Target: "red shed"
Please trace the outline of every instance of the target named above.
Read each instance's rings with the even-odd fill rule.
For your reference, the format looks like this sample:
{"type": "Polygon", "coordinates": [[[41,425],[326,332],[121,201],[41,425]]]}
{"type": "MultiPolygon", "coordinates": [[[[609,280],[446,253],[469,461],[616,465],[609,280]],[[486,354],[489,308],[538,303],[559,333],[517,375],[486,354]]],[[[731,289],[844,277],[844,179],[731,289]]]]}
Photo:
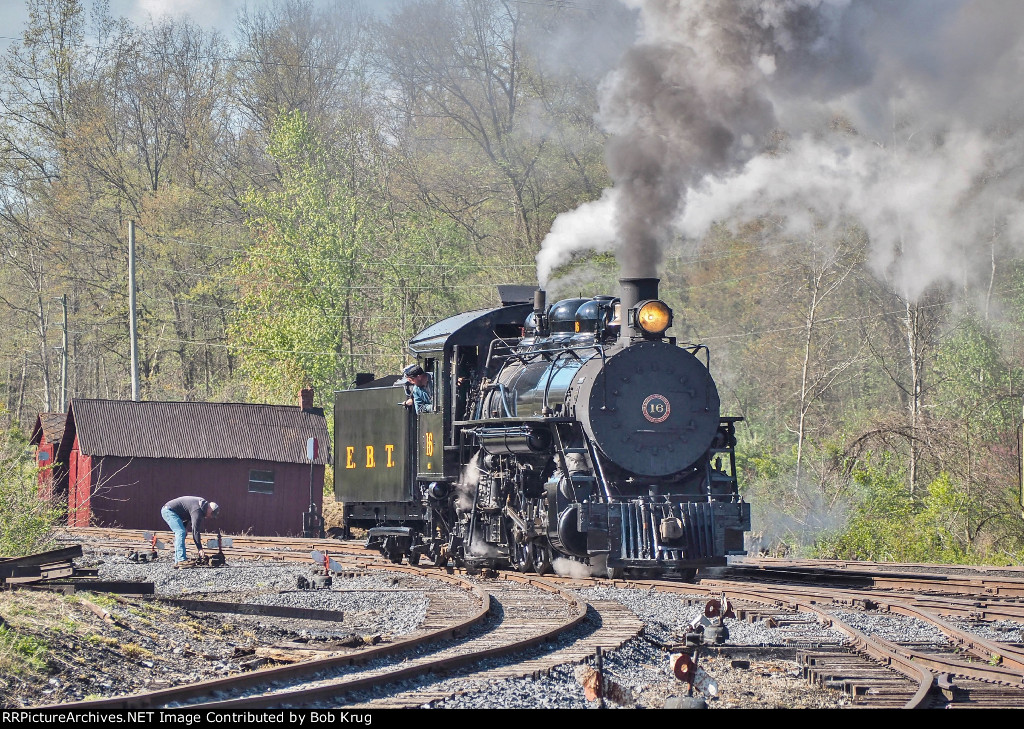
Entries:
{"type": "Polygon", "coordinates": [[[59,469],[55,464],[55,459],[64,433],[67,413],[39,413],[31,435],[30,443],[37,447],[36,458],[39,469],[39,498],[48,501],[56,497],[62,499],[64,495],[61,491],[54,493],[54,483],[63,484],[66,488],[67,480],[60,478],[59,469]]]}
{"type": "Polygon", "coordinates": [[[67,485],[69,526],[105,526],[142,529],[167,529],[159,511],[166,502],[181,495],[197,495],[219,503],[222,509],[216,525],[226,533],[262,535],[301,535],[310,496],[311,465],[306,456],[308,438],[318,438],[319,452],[312,465],[312,489],[317,512],[321,514],[325,465],[329,459],[329,438],[323,410],[311,407],[312,396],[307,394],[300,407],[236,403],[125,401],[72,399],[64,434],[57,455],[67,485]]]}

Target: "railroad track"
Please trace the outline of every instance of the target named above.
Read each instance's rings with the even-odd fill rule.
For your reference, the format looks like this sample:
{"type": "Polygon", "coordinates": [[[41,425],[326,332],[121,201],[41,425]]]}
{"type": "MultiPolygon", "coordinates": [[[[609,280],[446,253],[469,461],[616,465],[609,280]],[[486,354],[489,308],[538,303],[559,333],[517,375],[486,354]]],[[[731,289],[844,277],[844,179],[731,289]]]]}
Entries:
{"type": "MultiPolygon", "coordinates": [[[[851,645],[866,660],[876,665],[849,671],[854,661],[844,654],[826,653],[811,656],[807,665],[808,678],[824,684],[846,682],[846,690],[853,696],[886,696],[886,705],[901,702],[907,708],[920,708],[940,703],[944,705],[976,705],[969,687],[973,687],[975,697],[985,693],[986,705],[998,697],[1008,706],[1024,706],[1024,648],[992,642],[951,624],[934,610],[920,607],[913,596],[894,597],[887,591],[856,591],[845,588],[815,587],[718,580],[705,581],[702,585],[757,604],[772,604],[802,613],[816,615],[821,622],[832,626],[848,636],[851,645]],[[913,619],[933,628],[945,636],[947,643],[923,646],[887,640],[876,634],[865,633],[839,617],[837,607],[859,606],[888,614],[913,619]],[[909,697],[906,686],[893,686],[915,681],[917,687],[909,697]],[[982,685],[988,687],[984,693],[977,688],[982,685]],[[834,665],[829,663],[829,656],[835,656],[834,665]]],[[[955,597],[944,609],[951,614],[963,614],[963,605],[955,597]]],[[[942,602],[938,596],[929,596],[928,603],[933,608],[942,602]]]]}
{"type": "Polygon", "coordinates": [[[642,623],[617,603],[591,603],[591,610],[597,613],[591,621],[595,625],[583,625],[588,611],[587,604],[547,582],[527,579],[488,580],[493,622],[479,627],[476,634],[429,655],[409,657],[397,667],[393,664],[379,665],[357,675],[315,679],[270,692],[207,703],[205,708],[222,709],[263,707],[400,708],[418,707],[453,696],[465,681],[494,679],[543,674],[555,666],[582,662],[593,655],[597,649],[611,650],[639,634],[643,627],[642,623]],[[570,645],[553,650],[543,649],[544,643],[572,633],[570,645]]]}
{"type": "Polygon", "coordinates": [[[965,568],[956,567],[942,568],[934,565],[932,572],[923,572],[924,566],[908,565],[918,569],[898,572],[893,565],[867,563],[858,569],[845,562],[833,568],[823,561],[811,562],[797,562],[791,565],[781,565],[774,561],[761,564],[747,560],[725,568],[716,568],[712,573],[731,579],[749,579],[761,582],[775,582],[789,584],[815,584],[825,582],[833,586],[846,586],[856,589],[889,590],[926,594],[949,595],[1011,599],[1015,598],[1024,599],[1024,570],[1005,569],[970,572],[965,568]]]}
{"type": "MultiPolygon", "coordinates": [[[[595,655],[599,648],[604,651],[614,650],[641,633],[644,624],[624,607],[613,601],[591,601],[590,605],[595,614],[596,627],[587,631],[570,645],[536,657],[506,662],[497,662],[492,666],[461,672],[457,680],[463,685],[476,681],[493,681],[530,676],[535,678],[546,674],[554,667],[569,664],[579,664],[595,655]]],[[[387,697],[349,705],[353,708],[412,708],[421,707],[442,699],[449,698],[463,686],[432,687],[427,685],[422,687],[401,691],[387,697]]]]}
{"type": "MultiPolygon", "coordinates": [[[[155,691],[63,705],[71,708],[92,709],[113,708],[134,710],[156,708],[170,705],[198,702],[222,692],[239,691],[275,682],[293,681],[318,672],[356,665],[417,649],[437,641],[453,639],[465,634],[475,625],[484,621],[490,610],[490,596],[487,591],[461,577],[439,574],[433,578],[464,590],[472,597],[470,611],[459,610],[453,614],[451,601],[429,594],[430,604],[420,630],[390,644],[314,659],[224,678],[155,691]]],[[[412,571],[406,568],[395,571],[412,571]]]]}
{"type": "MultiPolygon", "coordinates": [[[[476,607],[468,616],[452,616],[452,602],[433,598],[420,631],[394,643],[193,684],[139,694],[59,705],[63,708],[90,710],[115,708],[134,710],[198,705],[213,709],[337,705],[342,696],[382,690],[387,686],[412,682],[422,684],[413,689],[406,688],[370,702],[375,707],[419,706],[455,694],[458,686],[442,689],[430,686],[439,682],[430,678],[471,667],[466,674],[477,679],[543,674],[554,666],[581,662],[594,655],[597,649],[613,650],[642,631],[642,622],[617,603],[593,603],[590,624],[584,625],[589,605],[549,582],[509,574],[505,579],[474,580],[433,570],[430,576],[473,594],[476,607]],[[565,646],[544,649],[545,644],[575,631],[575,639],[565,646]]],[[[424,575],[424,571],[411,567],[370,564],[366,569],[424,575]]]]}
{"type": "MultiPolygon", "coordinates": [[[[466,680],[531,675],[562,663],[578,662],[592,656],[598,646],[610,649],[640,632],[642,626],[616,603],[591,605],[610,629],[605,633],[580,628],[586,609],[575,611],[575,622],[546,625],[552,611],[539,610],[536,598],[521,599],[523,586],[557,592],[610,584],[669,593],[725,597],[735,605],[739,619],[786,621],[817,620],[847,635],[847,645],[798,646],[793,655],[809,681],[846,691],[855,705],[872,707],[985,706],[1024,706],[1024,647],[987,640],[951,623],[951,619],[1024,621],[1024,571],[927,572],[921,567],[906,571],[844,563],[831,570],[821,562],[778,563],[744,560],[739,567],[717,571],[696,585],[663,581],[615,581],[548,576],[542,579],[510,573],[486,583],[494,614],[508,617],[491,624],[473,623],[472,635],[420,658],[397,672],[394,665],[331,677],[296,678],[323,670],[318,666],[291,667],[290,688],[268,690],[217,683],[194,688],[196,698],[170,698],[172,694],[157,692],[165,703],[202,701],[213,707],[337,705],[341,695],[346,707],[421,706],[449,695],[452,688],[430,676],[456,670],[466,680]],[[891,640],[860,630],[840,617],[844,611],[884,614],[928,624],[945,637],[937,643],[891,640]],[[523,651],[557,632],[581,631],[574,646],[523,659],[523,651]],[[466,667],[499,655],[521,655],[475,670],[466,667]],[[372,696],[386,683],[394,687],[384,695],[372,696]]],[[[468,579],[461,570],[399,568],[364,550],[361,543],[320,540],[236,537],[227,558],[308,560],[312,548],[327,552],[357,569],[401,569],[452,579],[468,579]]],[[[113,549],[142,543],[142,532],[75,529],[73,533],[113,549]]],[[[572,605],[570,592],[559,598],[572,605]]],[[[251,673],[240,682],[254,681],[251,673]]]]}

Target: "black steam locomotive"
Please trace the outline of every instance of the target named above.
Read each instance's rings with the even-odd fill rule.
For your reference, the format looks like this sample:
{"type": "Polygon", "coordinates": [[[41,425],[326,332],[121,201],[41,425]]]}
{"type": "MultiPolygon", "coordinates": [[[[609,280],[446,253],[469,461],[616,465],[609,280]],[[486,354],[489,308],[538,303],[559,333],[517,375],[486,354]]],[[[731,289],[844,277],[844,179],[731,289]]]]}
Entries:
{"type": "Polygon", "coordinates": [[[744,554],[743,535],[750,527],[749,505],[738,494],[734,448],[736,417],[721,417],[718,391],[707,367],[708,350],[703,345],[679,345],[664,334],[672,322],[672,310],[658,298],[658,279],[622,279],[620,297],[570,298],[546,307],[544,291],[501,286],[502,307],[454,315],[423,330],[408,345],[430,380],[433,408],[418,414],[401,405],[406,399],[402,377],[361,377],[354,388],[335,393],[335,497],[343,504],[346,526],[367,528],[368,544],[395,561],[501,567],[541,573],[561,567],[617,577],[627,571],[647,575],[692,577],[698,567],[725,564],[727,555],[744,554]]]}

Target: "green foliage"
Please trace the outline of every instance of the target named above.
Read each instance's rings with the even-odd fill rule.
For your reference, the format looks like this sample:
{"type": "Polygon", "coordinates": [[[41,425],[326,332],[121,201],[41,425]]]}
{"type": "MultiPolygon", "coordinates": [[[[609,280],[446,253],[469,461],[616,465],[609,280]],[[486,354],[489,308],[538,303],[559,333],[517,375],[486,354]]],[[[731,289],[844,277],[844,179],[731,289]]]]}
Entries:
{"type": "Polygon", "coordinates": [[[847,525],[843,531],[821,538],[814,547],[816,557],[884,561],[914,561],[917,557],[908,555],[915,541],[910,533],[914,524],[915,505],[908,499],[903,474],[898,470],[872,466],[869,464],[857,470],[853,475],[855,504],[847,525]]]}
{"type": "Polygon", "coordinates": [[[46,659],[48,648],[45,642],[31,635],[23,635],[5,626],[0,626],[0,664],[7,673],[22,673],[27,670],[37,672],[44,670],[47,666],[46,659]]]}
{"type": "Polygon", "coordinates": [[[39,499],[38,492],[38,480],[39,472],[31,456],[26,453],[26,441],[17,431],[0,437],[0,556],[18,556],[43,551],[51,544],[51,534],[61,515],[60,510],[39,499]]]}
{"type": "Polygon", "coordinates": [[[748,455],[737,452],[737,468],[741,473],[745,473],[747,478],[754,482],[761,481],[773,483],[782,475],[783,471],[791,467],[791,464],[784,460],[784,454],[778,454],[764,451],[748,455]]]}
{"type": "Polygon", "coordinates": [[[855,503],[847,524],[842,530],[821,537],[814,546],[815,555],[824,558],[901,562],[984,563],[996,556],[973,546],[967,536],[967,525],[972,503],[964,489],[944,473],[928,484],[926,492],[918,499],[909,497],[905,484],[905,474],[884,461],[878,466],[868,464],[853,473],[855,503]]]}
{"type": "Polygon", "coordinates": [[[1013,382],[1021,380],[1020,373],[1015,374],[1005,363],[1001,354],[999,344],[989,326],[972,316],[963,319],[938,350],[935,360],[934,372],[938,379],[937,406],[939,413],[958,420],[968,421],[972,428],[993,431],[1012,429],[1019,410],[1019,395],[1014,397],[1013,382]]]}
{"type": "Polygon", "coordinates": [[[279,115],[267,149],[280,168],[278,184],[273,190],[251,190],[244,199],[253,240],[232,268],[243,281],[242,297],[230,328],[232,340],[244,349],[242,364],[252,398],[266,401],[291,402],[300,386],[311,384],[322,394],[353,381],[355,373],[383,366],[397,372],[403,359],[402,349],[409,336],[442,311],[447,313],[457,305],[456,287],[465,274],[469,260],[464,239],[450,220],[409,211],[395,212],[369,182],[353,183],[357,176],[309,124],[302,112],[279,115]]]}
{"type": "Polygon", "coordinates": [[[931,561],[954,563],[970,562],[970,545],[965,536],[969,527],[967,521],[974,504],[962,488],[953,482],[948,473],[943,473],[929,484],[918,512],[915,516],[915,524],[931,561]]]}

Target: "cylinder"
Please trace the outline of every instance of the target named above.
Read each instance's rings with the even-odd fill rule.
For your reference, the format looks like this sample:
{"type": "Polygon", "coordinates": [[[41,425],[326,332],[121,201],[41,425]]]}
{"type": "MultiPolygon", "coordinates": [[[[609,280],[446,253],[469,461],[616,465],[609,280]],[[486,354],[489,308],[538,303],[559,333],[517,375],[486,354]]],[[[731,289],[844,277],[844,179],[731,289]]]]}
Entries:
{"type": "Polygon", "coordinates": [[[498,455],[517,455],[528,456],[548,453],[551,446],[551,436],[547,430],[517,427],[507,428],[480,429],[476,431],[476,436],[480,445],[487,454],[498,455]]]}
{"type": "Polygon", "coordinates": [[[544,289],[539,288],[535,291],[534,298],[534,312],[543,316],[546,305],[546,293],[544,289]]]}

